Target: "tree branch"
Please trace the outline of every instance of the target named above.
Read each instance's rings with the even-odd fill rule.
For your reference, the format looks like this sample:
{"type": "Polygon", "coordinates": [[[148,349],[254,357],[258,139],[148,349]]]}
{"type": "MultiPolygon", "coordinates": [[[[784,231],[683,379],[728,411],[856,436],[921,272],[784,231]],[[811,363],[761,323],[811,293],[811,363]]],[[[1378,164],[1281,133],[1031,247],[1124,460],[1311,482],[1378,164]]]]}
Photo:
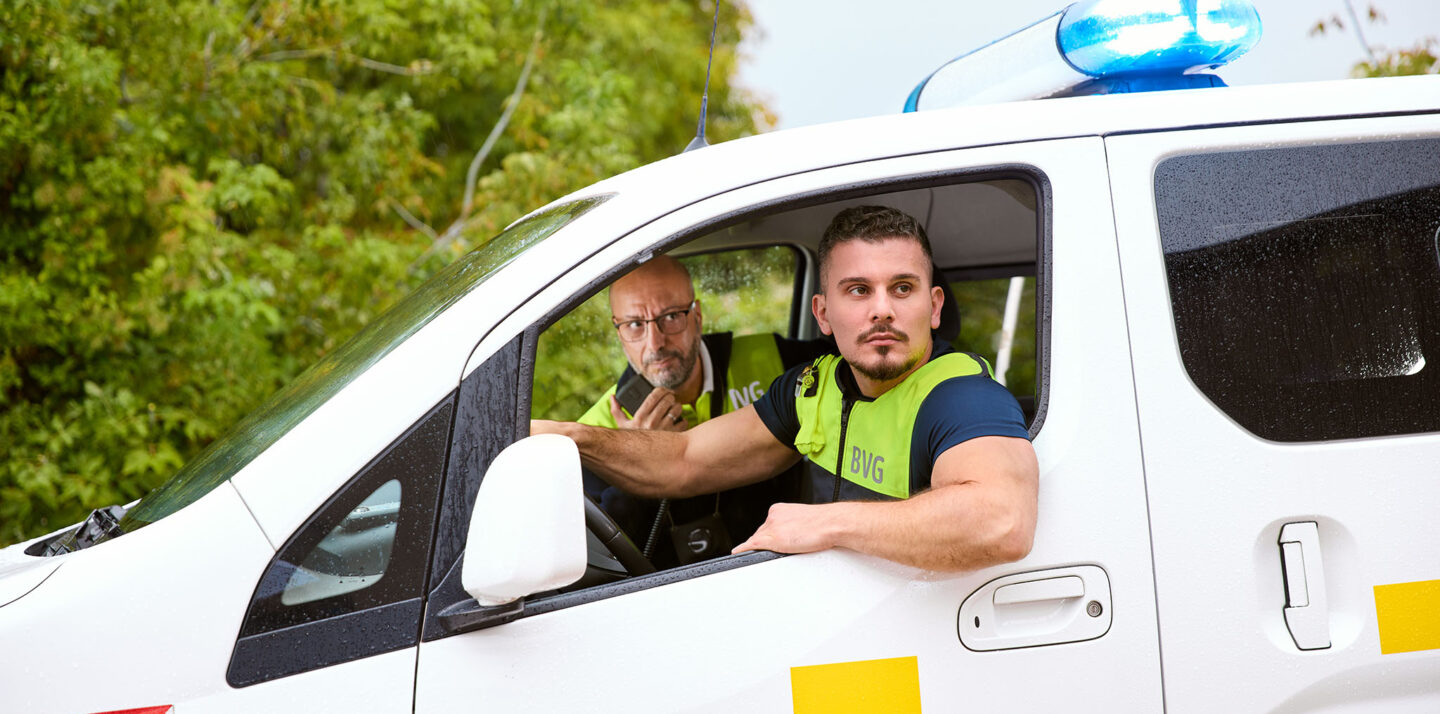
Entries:
{"type": "Polygon", "coordinates": [[[435,66],[428,60],[422,59],[414,62],[408,67],[390,64],[348,53],[341,53],[346,57],[353,59],[366,68],[383,72],[405,76],[418,76],[432,73],[435,66]]]}
{"type": "Polygon", "coordinates": [[[252,24],[254,21],[260,8],[261,0],[256,0],[256,2],[252,3],[241,20],[241,24],[244,25],[252,24]]]}
{"type": "Polygon", "coordinates": [[[318,48],[320,49],[290,50],[277,51],[254,57],[254,61],[263,62],[281,62],[302,59],[311,59],[324,56],[335,51],[327,48],[318,48]]]}
{"type": "Polygon", "coordinates": [[[253,61],[266,62],[279,62],[314,59],[334,54],[337,58],[352,60],[368,69],[405,76],[417,76],[429,74],[434,71],[434,64],[426,59],[417,60],[407,67],[383,62],[336,49],[324,48],[276,51],[255,57],[253,61]]]}
{"type": "Polygon", "coordinates": [[[207,92],[209,81],[213,67],[212,53],[215,36],[215,32],[211,31],[208,35],[203,50],[203,61],[204,69],[201,86],[202,93],[207,92]]]}
{"type": "Polygon", "coordinates": [[[432,234],[432,243],[410,266],[411,273],[427,258],[457,240],[468,221],[473,205],[474,194],[480,168],[498,139],[502,135],[523,95],[542,41],[546,10],[542,9],[526,59],[511,95],[507,97],[505,109],[469,165],[460,215],[437,238],[432,234]]]}
{"type": "Polygon", "coordinates": [[[1352,0],[1344,0],[1344,5],[1350,16],[1357,37],[1372,65],[1376,64],[1376,58],[1372,48],[1365,37],[1357,14],[1353,6],[1352,0]]]}
{"type": "MultiPolygon", "coordinates": [[[[236,58],[242,61],[248,58],[252,52],[264,45],[274,38],[276,29],[283,26],[288,18],[288,6],[282,5],[273,25],[266,28],[258,42],[252,47],[247,36],[242,38],[235,51],[236,58]]],[[[258,1],[252,9],[258,9],[258,1]]],[[[247,19],[251,14],[247,12],[247,19]]]]}
{"type": "Polygon", "coordinates": [[[435,230],[412,214],[397,201],[386,198],[387,202],[397,213],[403,219],[412,227],[424,233],[433,240],[439,240],[435,230]]]}
{"type": "Polygon", "coordinates": [[[467,218],[472,208],[475,185],[478,178],[478,171],[507,125],[525,90],[543,36],[544,10],[533,37],[531,46],[513,92],[507,100],[507,104],[500,118],[473,159],[467,172],[466,187],[463,200],[460,220],[467,218]]]}

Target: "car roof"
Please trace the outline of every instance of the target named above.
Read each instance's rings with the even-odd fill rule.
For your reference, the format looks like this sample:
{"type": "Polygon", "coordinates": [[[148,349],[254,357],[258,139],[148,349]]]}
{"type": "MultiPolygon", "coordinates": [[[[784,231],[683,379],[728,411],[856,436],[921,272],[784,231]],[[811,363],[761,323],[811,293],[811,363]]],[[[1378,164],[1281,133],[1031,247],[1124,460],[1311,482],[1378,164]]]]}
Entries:
{"type": "Polygon", "coordinates": [[[636,191],[655,201],[672,192],[701,197],[793,173],[894,156],[1027,141],[1288,121],[1332,119],[1359,116],[1440,112],[1440,76],[1407,77],[1216,88],[1034,100],[882,116],[778,131],[730,141],[664,159],[589,186],[563,200],[612,192],[623,198],[636,191]]]}

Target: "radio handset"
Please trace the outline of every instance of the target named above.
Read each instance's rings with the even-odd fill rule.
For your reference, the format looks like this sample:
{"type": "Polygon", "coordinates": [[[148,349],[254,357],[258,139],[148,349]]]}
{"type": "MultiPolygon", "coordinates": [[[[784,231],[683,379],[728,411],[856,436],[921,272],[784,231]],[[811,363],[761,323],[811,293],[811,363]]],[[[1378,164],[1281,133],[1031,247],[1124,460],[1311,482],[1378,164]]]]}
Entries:
{"type": "Polygon", "coordinates": [[[617,400],[620,404],[632,418],[650,394],[654,388],[644,377],[637,372],[633,372],[620,385],[616,393],[617,400]]]}

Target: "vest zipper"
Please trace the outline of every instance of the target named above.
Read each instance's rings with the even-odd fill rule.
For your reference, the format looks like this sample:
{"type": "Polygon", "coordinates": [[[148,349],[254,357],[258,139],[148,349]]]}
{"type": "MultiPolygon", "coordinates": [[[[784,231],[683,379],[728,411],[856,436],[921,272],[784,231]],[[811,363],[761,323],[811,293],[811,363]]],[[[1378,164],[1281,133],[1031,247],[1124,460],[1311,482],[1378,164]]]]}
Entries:
{"type": "Polygon", "coordinates": [[[838,502],[841,484],[841,472],[844,462],[846,433],[848,425],[848,418],[855,401],[847,396],[843,398],[840,426],[839,452],[834,475],[834,486],[831,503],[838,502]]]}

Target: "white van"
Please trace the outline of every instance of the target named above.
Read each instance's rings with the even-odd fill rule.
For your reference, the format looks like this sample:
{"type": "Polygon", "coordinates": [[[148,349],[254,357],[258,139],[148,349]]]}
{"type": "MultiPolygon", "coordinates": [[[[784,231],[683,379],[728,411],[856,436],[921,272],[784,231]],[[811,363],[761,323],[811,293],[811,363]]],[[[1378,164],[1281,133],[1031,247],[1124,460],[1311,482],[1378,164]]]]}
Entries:
{"type": "MultiPolygon", "coordinates": [[[[1440,379],[1440,327],[1440,77],[1427,77],[1080,97],[926,111],[760,135],[683,154],[602,182],[530,215],[444,271],[130,509],[0,551],[0,712],[888,711],[1440,711],[1440,379]],[[954,295],[1004,295],[1021,280],[1017,342],[1033,345],[1002,373],[1024,406],[1042,475],[1035,548],[1023,561],[967,574],[937,574],[841,550],[795,556],[751,552],[650,573],[579,488],[579,464],[556,436],[527,439],[530,420],[569,389],[547,364],[547,341],[618,275],[654,256],[764,255],[775,331],[814,337],[806,299],[816,285],[815,243],[834,212],[859,203],[891,204],[923,220],[954,295]]],[[[988,309],[959,300],[960,319],[988,309]]]]}

